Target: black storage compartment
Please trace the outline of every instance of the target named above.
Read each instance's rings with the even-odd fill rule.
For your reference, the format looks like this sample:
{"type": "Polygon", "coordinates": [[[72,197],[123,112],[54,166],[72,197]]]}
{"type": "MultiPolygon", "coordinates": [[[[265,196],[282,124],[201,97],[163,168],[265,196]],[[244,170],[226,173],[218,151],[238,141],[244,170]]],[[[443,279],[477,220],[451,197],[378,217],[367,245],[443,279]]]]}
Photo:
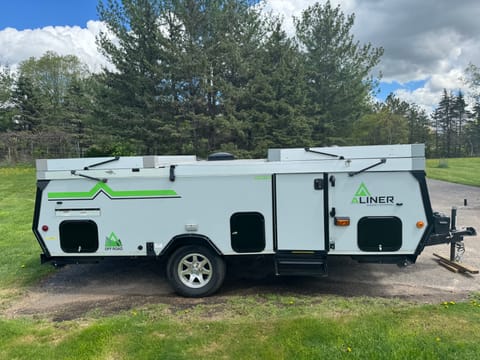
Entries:
{"type": "Polygon", "coordinates": [[[239,253],[260,252],[265,249],[265,223],[263,215],[257,212],[243,212],[233,214],[230,219],[231,239],[231,245],[234,251],[239,253]]]}
{"type": "Polygon", "coordinates": [[[439,234],[445,234],[449,232],[450,228],[450,217],[447,216],[441,213],[435,212],[434,215],[434,233],[439,234]]]}
{"type": "Polygon", "coordinates": [[[60,235],[60,243],[62,250],[66,253],[92,253],[97,251],[99,246],[98,235],[98,229],[96,223],[91,220],[68,220],[60,223],[59,229],[60,235]]]}
{"type": "Polygon", "coordinates": [[[402,245],[402,221],[397,217],[363,217],[358,222],[358,246],[360,250],[371,252],[387,252],[398,251],[402,245]]]}

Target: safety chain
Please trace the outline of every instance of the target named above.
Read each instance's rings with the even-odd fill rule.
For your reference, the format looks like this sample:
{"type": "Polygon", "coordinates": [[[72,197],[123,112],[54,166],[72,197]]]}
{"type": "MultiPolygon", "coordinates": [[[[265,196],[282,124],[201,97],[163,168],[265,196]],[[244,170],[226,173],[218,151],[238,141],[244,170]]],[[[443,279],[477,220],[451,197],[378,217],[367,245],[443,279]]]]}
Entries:
{"type": "Polygon", "coordinates": [[[465,247],[463,241],[459,242],[458,242],[454,245],[456,245],[456,250],[455,261],[457,262],[461,262],[463,258],[465,251],[465,247]]]}

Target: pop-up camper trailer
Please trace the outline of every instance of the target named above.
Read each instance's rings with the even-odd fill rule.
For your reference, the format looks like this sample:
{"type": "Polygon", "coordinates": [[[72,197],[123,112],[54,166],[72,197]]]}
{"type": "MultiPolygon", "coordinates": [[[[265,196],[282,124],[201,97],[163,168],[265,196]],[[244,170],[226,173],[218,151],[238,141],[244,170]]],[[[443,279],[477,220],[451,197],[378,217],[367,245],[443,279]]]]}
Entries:
{"type": "Polygon", "coordinates": [[[98,261],[105,258],[149,257],[166,259],[168,280],[176,292],[185,296],[207,296],[218,290],[224,279],[226,257],[256,255],[273,256],[276,275],[326,275],[329,256],[350,256],[360,261],[407,264],[415,262],[425,246],[447,243],[460,243],[465,235],[475,235],[474,228],[454,229],[450,228],[450,218],[432,211],[425,178],[424,144],[409,145],[339,147],[294,149],[270,149],[266,160],[234,160],[230,154],[218,153],[201,162],[194,156],[158,156],[37,160],[37,189],[33,230],[43,251],[40,260],[57,265],[98,261]]]}

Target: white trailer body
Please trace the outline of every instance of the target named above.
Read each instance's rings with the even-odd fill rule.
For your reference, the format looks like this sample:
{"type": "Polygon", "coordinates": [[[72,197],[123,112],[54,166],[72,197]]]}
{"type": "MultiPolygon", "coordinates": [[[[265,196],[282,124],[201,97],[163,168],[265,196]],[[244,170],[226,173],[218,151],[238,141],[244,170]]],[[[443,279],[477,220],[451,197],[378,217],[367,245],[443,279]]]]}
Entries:
{"type": "Polygon", "coordinates": [[[195,156],[160,156],[37,160],[37,193],[33,229],[43,251],[41,261],[59,264],[97,261],[106,257],[137,257],[146,256],[166,258],[168,278],[176,291],[187,296],[204,296],[215,292],[223,281],[225,270],[224,258],[230,256],[273,255],[277,275],[296,274],[325,275],[328,255],[349,255],[361,261],[413,263],[426,245],[461,242],[464,235],[475,235],[475,229],[450,230],[450,218],[432,212],[425,179],[424,166],[424,145],[409,145],[291,149],[270,149],[266,160],[231,160],[222,153],[211,161],[198,161],[195,156]]]}

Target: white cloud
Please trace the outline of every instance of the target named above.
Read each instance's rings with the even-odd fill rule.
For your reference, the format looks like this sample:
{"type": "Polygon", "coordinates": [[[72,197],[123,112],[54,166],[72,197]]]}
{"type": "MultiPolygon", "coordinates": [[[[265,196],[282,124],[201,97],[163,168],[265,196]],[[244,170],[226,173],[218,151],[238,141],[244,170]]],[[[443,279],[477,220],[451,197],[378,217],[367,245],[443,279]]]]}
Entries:
{"type": "Polygon", "coordinates": [[[99,52],[95,43],[95,38],[100,31],[105,31],[106,27],[102,22],[96,21],[88,21],[86,28],[82,28],[78,26],[50,26],[38,29],[29,29],[21,31],[11,28],[7,28],[0,31],[0,64],[4,65],[8,65],[14,68],[21,62],[31,57],[41,57],[46,51],[53,51],[60,55],[75,55],[89,67],[90,71],[95,72],[101,71],[102,67],[109,65],[107,61],[99,52]]]}
{"type": "Polygon", "coordinates": [[[457,90],[462,88],[464,84],[461,79],[463,72],[459,69],[454,68],[449,71],[444,73],[432,75],[429,82],[428,82],[430,87],[432,91],[443,91],[443,89],[457,90]]]}
{"type": "MultiPolygon", "coordinates": [[[[470,61],[479,65],[480,53],[480,2],[476,0],[465,0],[453,3],[449,0],[404,0],[400,1],[384,0],[332,0],[332,6],[340,5],[345,14],[355,13],[354,35],[362,43],[370,42],[375,46],[384,46],[385,52],[378,69],[384,74],[384,81],[404,83],[414,80],[428,79],[423,88],[412,91],[403,90],[397,94],[404,99],[415,102],[430,109],[439,102],[442,90],[457,90],[466,86],[459,79],[463,77],[463,72],[470,61]]],[[[94,40],[100,30],[105,30],[105,25],[98,21],[88,21],[86,28],[63,26],[21,31],[9,28],[0,31],[0,64],[7,64],[14,66],[32,56],[39,57],[49,50],[54,51],[61,55],[74,54],[89,66],[91,71],[100,71],[103,66],[108,66],[107,60],[99,53],[94,40]]],[[[290,35],[294,34],[292,16],[300,17],[302,11],[317,1],[313,0],[265,0],[265,10],[283,16],[285,23],[285,29],[290,35]]]]}
{"type": "MultiPolygon", "coordinates": [[[[385,53],[378,68],[383,74],[383,80],[389,82],[396,81],[403,84],[415,80],[428,79],[423,88],[411,91],[405,90],[398,91],[397,95],[403,99],[414,102],[427,109],[432,109],[440,100],[443,88],[454,91],[466,87],[459,78],[464,77],[463,72],[470,61],[479,65],[480,53],[480,20],[480,2],[476,0],[465,0],[453,3],[449,0],[404,0],[400,1],[382,0],[331,0],[333,6],[340,4],[342,11],[346,14],[356,13],[353,33],[361,43],[369,42],[376,46],[384,46],[385,53]]],[[[267,8],[282,15],[288,21],[284,29],[293,36],[294,30],[290,16],[299,16],[302,10],[316,2],[315,0],[266,0],[267,8]]]]}
{"type": "MultiPolygon", "coordinates": [[[[301,12],[318,1],[312,0],[264,0],[265,8],[267,12],[271,11],[275,14],[279,15],[283,18],[285,31],[291,36],[293,36],[295,32],[293,22],[293,17],[298,18],[301,16],[301,12]]],[[[342,10],[346,13],[351,13],[355,8],[355,0],[333,0],[331,3],[333,7],[340,5],[342,10]]]]}
{"type": "Polygon", "coordinates": [[[435,74],[428,78],[423,87],[418,88],[413,90],[401,89],[394,91],[396,96],[401,99],[418,105],[428,113],[432,112],[441,99],[444,89],[456,93],[464,87],[464,83],[461,79],[463,75],[462,70],[454,68],[445,73],[439,74],[435,74]]]}
{"type": "Polygon", "coordinates": [[[408,102],[417,104],[420,108],[424,109],[427,113],[431,113],[434,109],[435,104],[437,104],[441,97],[441,92],[431,91],[431,87],[430,89],[428,80],[425,86],[411,91],[410,90],[402,89],[396,90],[394,93],[398,98],[408,102]]]}

